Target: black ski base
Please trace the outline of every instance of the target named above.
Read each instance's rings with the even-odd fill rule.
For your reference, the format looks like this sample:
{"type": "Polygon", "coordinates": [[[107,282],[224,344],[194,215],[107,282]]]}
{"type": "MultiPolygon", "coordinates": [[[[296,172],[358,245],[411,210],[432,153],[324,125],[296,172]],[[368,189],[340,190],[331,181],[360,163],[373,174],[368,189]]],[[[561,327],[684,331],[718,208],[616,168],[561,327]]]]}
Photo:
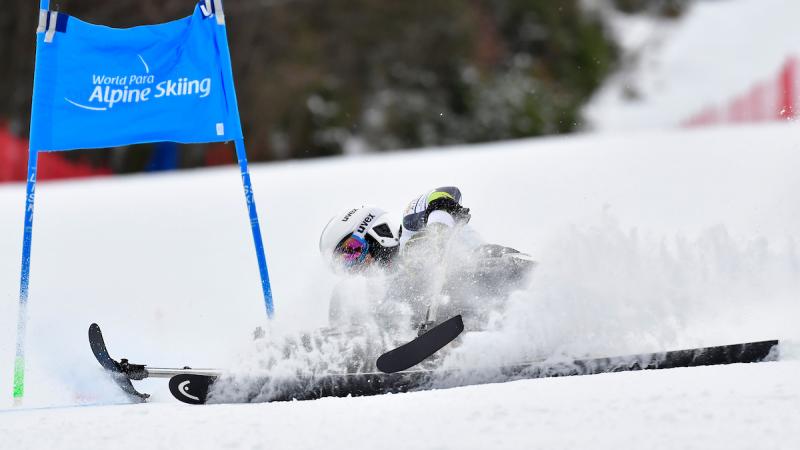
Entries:
{"type": "Polygon", "coordinates": [[[415,339],[403,345],[381,355],[376,362],[377,369],[388,374],[406,370],[420,363],[457,338],[464,329],[464,325],[461,315],[457,315],[437,325],[415,339]]]}
{"type": "MultiPolygon", "coordinates": [[[[253,391],[244,393],[237,402],[263,402],[319,399],[325,397],[366,396],[447,388],[462,386],[506,382],[524,379],[571,376],[630,371],[663,369],[744,363],[752,363],[777,359],[778,340],[741,344],[617,357],[585,359],[559,363],[523,363],[494,368],[441,371],[431,370],[404,371],[393,373],[371,373],[336,375],[291,380],[283,382],[264,379],[260,383],[253,380],[247,384],[253,391]]],[[[185,403],[200,404],[207,400],[209,390],[216,377],[178,379],[175,383],[190,380],[188,392],[198,400],[189,402],[183,392],[174,396],[185,403]]],[[[173,391],[173,380],[169,385],[173,391]]]]}

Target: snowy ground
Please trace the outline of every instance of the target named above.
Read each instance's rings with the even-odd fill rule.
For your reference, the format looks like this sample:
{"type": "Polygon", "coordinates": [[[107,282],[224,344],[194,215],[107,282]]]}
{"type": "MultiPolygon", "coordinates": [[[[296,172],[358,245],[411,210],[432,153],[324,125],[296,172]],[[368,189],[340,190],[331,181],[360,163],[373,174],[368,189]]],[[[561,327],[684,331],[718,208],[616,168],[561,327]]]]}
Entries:
{"type": "Polygon", "coordinates": [[[512,382],[507,384],[368,398],[325,399],[316,401],[251,405],[217,405],[201,407],[167,404],[114,406],[10,412],[0,412],[0,433],[4,448],[21,450],[47,448],[73,449],[96,448],[135,449],[222,448],[279,449],[365,449],[369,448],[474,449],[587,448],[598,449],[642,448],[653,449],[793,449],[800,440],[800,430],[796,427],[800,412],[800,361],[731,366],[512,382]]]}
{"type": "MultiPolygon", "coordinates": [[[[193,365],[238,368],[253,362],[252,329],[265,321],[239,179],[234,168],[70,182],[42,183],[38,191],[30,310],[27,409],[0,410],[0,439],[3,448],[114,448],[192,446],[198,448],[409,448],[529,448],[547,446],[682,448],[796,448],[800,393],[797,319],[800,315],[800,260],[798,256],[800,143],[796,123],[741,128],[542,139],[434,151],[253,166],[253,180],[270,261],[278,316],[270,326],[278,334],[325,324],[328,294],[336,280],[319,260],[316,247],[319,230],[336,210],[354,203],[372,202],[399,213],[407,201],[432,185],[460,185],[474,214],[473,225],[487,241],[506,244],[533,253],[541,263],[532,287],[516,296],[494,339],[470,338],[461,349],[460,360],[509,361],[524,355],[604,355],[777,338],[790,341],[779,363],[528,381],[405,395],[281,404],[197,407],[176,404],[160,380],[147,380],[138,386],[153,394],[154,404],[63,408],[52,406],[114,403],[123,400],[92,359],[84,334],[90,321],[102,324],[113,355],[157,366],[193,365]]],[[[0,388],[10,400],[24,186],[7,185],[0,190],[0,388]]]]}

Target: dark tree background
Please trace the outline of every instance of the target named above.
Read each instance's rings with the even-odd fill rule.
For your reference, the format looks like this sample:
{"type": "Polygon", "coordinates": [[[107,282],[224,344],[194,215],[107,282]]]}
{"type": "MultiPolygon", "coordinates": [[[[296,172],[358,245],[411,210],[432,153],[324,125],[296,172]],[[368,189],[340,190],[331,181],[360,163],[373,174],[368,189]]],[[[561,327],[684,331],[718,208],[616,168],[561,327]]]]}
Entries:
{"type": "MultiPolygon", "coordinates": [[[[283,159],[470,142],[477,142],[569,132],[580,125],[579,109],[614,66],[616,51],[600,20],[581,9],[579,0],[403,0],[225,0],[225,6],[232,57],[249,156],[254,160],[283,159]]],[[[0,120],[6,119],[15,133],[26,135],[29,115],[38,1],[8,1],[0,11],[0,37],[0,120]]],[[[191,14],[194,0],[51,0],[51,7],[91,22],[120,27],[162,22],[191,14]]],[[[92,158],[97,164],[110,165],[117,172],[142,170],[150,153],[147,145],[125,151],[109,152],[97,151],[69,152],[73,157],[92,158]]],[[[205,146],[188,146],[181,151],[181,166],[202,165],[205,146]]],[[[648,1],[616,0],[621,8],[639,8],[648,1]]]]}

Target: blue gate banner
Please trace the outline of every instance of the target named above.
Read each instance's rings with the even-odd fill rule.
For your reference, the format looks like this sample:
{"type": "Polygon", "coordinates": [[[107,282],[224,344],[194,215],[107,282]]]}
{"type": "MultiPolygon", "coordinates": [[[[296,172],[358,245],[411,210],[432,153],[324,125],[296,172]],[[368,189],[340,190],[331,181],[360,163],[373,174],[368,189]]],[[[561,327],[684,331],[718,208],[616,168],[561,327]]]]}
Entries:
{"type": "Polygon", "coordinates": [[[169,23],[120,29],[90,24],[60,13],[43,11],[39,26],[31,124],[31,148],[40,151],[51,151],[109,147],[166,141],[192,143],[229,141],[243,138],[235,94],[225,27],[221,11],[215,15],[205,7],[212,3],[202,0],[191,16],[169,23]]]}
{"type": "MultiPolygon", "coordinates": [[[[227,39],[222,0],[199,0],[192,16],[165,24],[118,29],[90,24],[49,9],[49,0],[40,0],[26,193],[13,391],[14,405],[21,405],[25,389],[25,356],[35,195],[39,152],[113,147],[143,143],[173,142],[192,143],[234,141],[261,281],[261,288],[267,315],[271,319],[274,313],[272,292],[238,111],[227,39]]],[[[163,163],[174,166],[177,155],[172,148],[163,163]]]]}

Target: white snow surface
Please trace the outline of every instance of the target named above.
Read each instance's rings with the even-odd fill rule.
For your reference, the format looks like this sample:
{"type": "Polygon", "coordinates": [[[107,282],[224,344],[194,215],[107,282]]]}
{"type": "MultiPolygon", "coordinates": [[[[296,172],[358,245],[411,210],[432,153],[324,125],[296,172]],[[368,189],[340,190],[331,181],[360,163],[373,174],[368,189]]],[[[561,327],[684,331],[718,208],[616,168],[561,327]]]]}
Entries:
{"type": "Polygon", "coordinates": [[[800,440],[800,429],[796,426],[800,411],[797,381],[800,371],[800,361],[634,373],[607,374],[588,377],[557,378],[377,397],[323,399],[318,401],[244,405],[208,405],[201,407],[162,404],[25,411],[0,413],[0,430],[4,448],[19,450],[49,448],[74,449],[97,448],[134,449],[219,448],[278,449],[369,449],[373,448],[474,449],[590,448],[595,449],[793,449],[800,440]]]}
{"type": "Polygon", "coordinates": [[[8,409],[0,410],[0,448],[375,448],[534,448],[560,446],[603,448],[797,448],[800,413],[800,328],[800,201],[800,143],[797,123],[687,131],[653,131],[622,135],[584,135],[381,155],[251,166],[278,311],[274,322],[266,322],[239,175],[234,167],[161,174],[39,184],[33,244],[26,402],[22,408],[10,408],[24,195],[23,184],[0,186],[0,393],[7,393],[8,409]],[[337,279],[318,257],[317,240],[322,227],[336,211],[354,204],[375,203],[399,215],[406,203],[430,187],[450,184],[461,187],[475,227],[485,240],[530,252],[540,263],[530,288],[516,294],[489,333],[469,335],[446,363],[456,365],[509,362],[532,356],[552,358],[612,355],[769,339],[783,340],[781,361],[771,363],[523,381],[410,394],[269,404],[188,406],[173,401],[163,380],[147,380],[136,385],[154,396],[150,405],[108,406],[125,400],[92,358],[85,336],[89,322],[101,324],[112,355],[155,366],[222,367],[245,373],[256,368],[262,348],[251,341],[253,327],[264,325],[271,336],[284,336],[326,325],[328,296],[337,279]]]}
{"type": "Polygon", "coordinates": [[[776,82],[778,74],[789,56],[800,57],[800,2],[793,0],[726,0],[694,2],[683,16],[675,20],[666,20],[644,15],[628,15],[602,9],[622,50],[621,66],[617,73],[609,78],[585,108],[586,127],[598,131],[625,131],[676,126],[710,106],[724,106],[736,97],[746,93],[758,82],[776,82]]]}

